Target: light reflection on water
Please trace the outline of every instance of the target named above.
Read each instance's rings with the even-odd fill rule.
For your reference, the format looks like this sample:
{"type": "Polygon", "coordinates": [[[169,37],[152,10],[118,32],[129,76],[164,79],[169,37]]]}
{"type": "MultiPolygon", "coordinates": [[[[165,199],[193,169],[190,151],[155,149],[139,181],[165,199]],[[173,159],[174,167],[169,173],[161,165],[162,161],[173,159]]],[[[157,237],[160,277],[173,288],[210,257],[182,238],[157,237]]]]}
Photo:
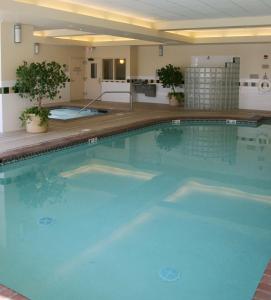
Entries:
{"type": "Polygon", "coordinates": [[[251,298],[271,253],[271,133],[269,124],[256,128],[229,126],[178,126],[160,125],[102,140],[95,146],[84,145],[0,167],[0,282],[9,286],[33,299],[97,299],[101,300],[130,299],[192,299],[246,300],[251,298]],[[181,272],[181,279],[169,285],[158,278],[159,270],[168,266],[181,272]],[[39,220],[44,220],[41,226],[39,220]]]}

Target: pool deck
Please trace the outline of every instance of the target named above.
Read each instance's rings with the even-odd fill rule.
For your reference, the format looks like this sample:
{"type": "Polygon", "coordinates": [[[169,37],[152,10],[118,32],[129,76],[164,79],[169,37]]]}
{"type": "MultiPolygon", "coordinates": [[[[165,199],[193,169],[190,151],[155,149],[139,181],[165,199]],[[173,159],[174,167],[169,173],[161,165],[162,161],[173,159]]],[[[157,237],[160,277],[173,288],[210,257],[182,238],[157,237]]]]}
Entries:
{"type": "Polygon", "coordinates": [[[27,298],[13,290],[10,289],[5,286],[0,284],[0,299],[5,300],[28,300],[28,298],[27,298]]]}
{"type": "Polygon", "coordinates": [[[264,274],[258,286],[254,295],[253,300],[271,300],[271,260],[264,271],[264,274]]]}
{"type": "MultiPolygon", "coordinates": [[[[50,120],[49,125],[49,132],[40,134],[31,134],[27,133],[23,130],[2,134],[0,134],[0,163],[38,153],[78,143],[81,141],[87,141],[92,138],[110,135],[121,132],[164,121],[169,121],[175,119],[226,119],[243,120],[258,121],[264,117],[271,117],[271,112],[263,111],[259,111],[239,110],[235,112],[214,112],[190,111],[180,107],[173,107],[168,105],[158,104],[135,103],[133,111],[129,111],[128,105],[124,103],[102,102],[98,101],[92,107],[111,110],[109,114],[66,121],[54,120],[50,120]]],[[[72,102],[59,103],[50,106],[71,106],[82,107],[88,102],[84,101],[74,101],[72,102]]]]}

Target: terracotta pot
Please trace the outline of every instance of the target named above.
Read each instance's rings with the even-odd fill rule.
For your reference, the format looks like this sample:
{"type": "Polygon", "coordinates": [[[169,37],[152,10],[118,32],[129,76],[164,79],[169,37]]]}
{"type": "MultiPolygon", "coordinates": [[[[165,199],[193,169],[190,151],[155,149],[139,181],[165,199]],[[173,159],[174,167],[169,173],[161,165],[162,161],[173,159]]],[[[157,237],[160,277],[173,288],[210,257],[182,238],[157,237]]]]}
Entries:
{"type": "Polygon", "coordinates": [[[29,114],[29,118],[26,122],[26,131],[29,133],[42,133],[47,132],[48,128],[48,122],[44,123],[45,124],[40,125],[41,120],[40,117],[34,114],[29,114]]]}

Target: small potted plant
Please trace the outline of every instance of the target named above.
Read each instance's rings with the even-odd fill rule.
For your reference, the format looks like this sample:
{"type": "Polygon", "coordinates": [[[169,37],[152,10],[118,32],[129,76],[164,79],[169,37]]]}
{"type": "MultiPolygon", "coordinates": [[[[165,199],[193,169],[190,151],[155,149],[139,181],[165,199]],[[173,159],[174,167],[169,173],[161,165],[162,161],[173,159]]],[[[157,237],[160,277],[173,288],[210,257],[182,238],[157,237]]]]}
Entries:
{"type": "Polygon", "coordinates": [[[42,100],[47,99],[54,100],[59,95],[60,89],[65,87],[66,83],[69,79],[64,72],[65,65],[61,65],[53,61],[52,62],[30,63],[24,62],[23,65],[19,66],[16,71],[16,75],[17,79],[14,87],[14,91],[18,92],[21,98],[26,98],[32,102],[36,102],[36,105],[23,111],[20,117],[22,125],[26,127],[27,132],[36,133],[46,132],[48,129],[48,123],[50,112],[47,108],[42,107],[42,100]]]}
{"type": "Polygon", "coordinates": [[[181,92],[177,92],[176,89],[178,87],[183,83],[183,76],[180,67],[176,67],[171,64],[169,64],[164,67],[158,70],[158,74],[160,82],[161,82],[163,87],[165,88],[169,88],[172,90],[168,93],[169,103],[170,105],[177,106],[183,103],[184,99],[184,94],[181,92]]]}

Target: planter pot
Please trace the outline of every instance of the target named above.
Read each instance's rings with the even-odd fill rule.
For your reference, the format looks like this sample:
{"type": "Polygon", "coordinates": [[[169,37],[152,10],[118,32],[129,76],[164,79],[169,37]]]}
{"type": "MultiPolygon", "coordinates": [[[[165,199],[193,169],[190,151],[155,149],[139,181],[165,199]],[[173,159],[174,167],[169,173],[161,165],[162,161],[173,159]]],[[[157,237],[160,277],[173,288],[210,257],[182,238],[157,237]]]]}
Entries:
{"type": "Polygon", "coordinates": [[[29,118],[26,122],[26,131],[29,133],[42,133],[47,132],[48,128],[48,122],[44,123],[45,124],[40,125],[41,119],[40,121],[40,117],[34,114],[29,114],[29,118]]]}
{"type": "Polygon", "coordinates": [[[180,104],[178,100],[175,98],[177,97],[171,96],[171,98],[169,98],[169,104],[172,106],[179,106],[180,104]]]}

